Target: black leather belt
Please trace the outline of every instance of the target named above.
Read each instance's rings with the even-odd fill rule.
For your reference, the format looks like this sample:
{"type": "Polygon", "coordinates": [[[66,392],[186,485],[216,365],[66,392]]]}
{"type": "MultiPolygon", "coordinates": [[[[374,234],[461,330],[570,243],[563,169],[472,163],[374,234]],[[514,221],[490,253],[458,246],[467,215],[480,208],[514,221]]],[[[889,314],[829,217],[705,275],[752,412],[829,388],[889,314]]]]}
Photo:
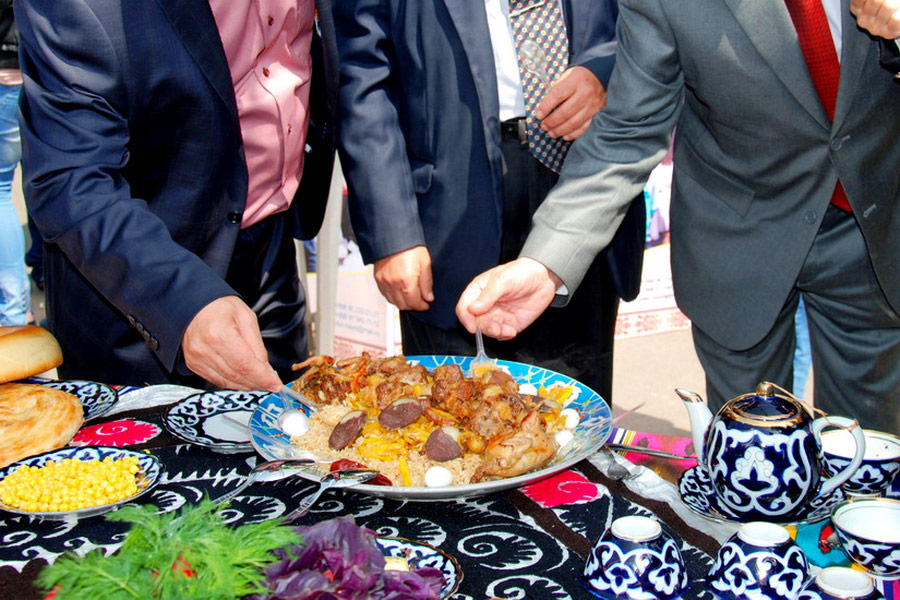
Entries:
{"type": "Polygon", "coordinates": [[[501,137],[504,139],[517,139],[522,145],[527,145],[528,142],[526,124],[526,117],[518,117],[501,122],[501,137]]]}

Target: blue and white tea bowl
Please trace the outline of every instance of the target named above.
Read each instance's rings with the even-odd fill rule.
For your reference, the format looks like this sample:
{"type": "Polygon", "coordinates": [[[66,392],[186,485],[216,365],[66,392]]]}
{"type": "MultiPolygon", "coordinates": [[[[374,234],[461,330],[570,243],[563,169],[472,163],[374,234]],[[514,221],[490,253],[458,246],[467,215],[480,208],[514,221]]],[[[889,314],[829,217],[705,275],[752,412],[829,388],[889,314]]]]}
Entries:
{"type": "MultiPolygon", "coordinates": [[[[842,485],[842,489],[847,493],[855,495],[882,495],[900,472],[900,437],[887,433],[871,430],[863,430],[865,441],[865,453],[862,463],[842,485]]],[[[821,436],[824,469],[827,475],[834,475],[850,465],[855,450],[852,438],[846,430],[832,430],[824,432],[821,436]]]]}
{"type": "Polygon", "coordinates": [[[659,522],[644,516],[625,516],[616,519],[595,545],[584,567],[582,582],[587,590],[604,599],[651,600],[668,600],[678,597],[688,589],[689,581],[686,568],[677,543],[673,537],[663,530],[659,522]]]}
{"type": "Polygon", "coordinates": [[[871,577],[859,571],[844,567],[828,567],[821,570],[812,581],[807,584],[797,596],[797,600],[884,600],[882,594],[877,590],[871,577]]]}
{"type": "Polygon", "coordinates": [[[805,555],[784,527],[766,522],[750,522],[742,525],[737,533],[720,547],[708,578],[711,591],[722,600],[793,600],[806,581],[809,565],[805,555]]]}
{"type": "Polygon", "coordinates": [[[838,505],[832,513],[831,521],[846,553],[854,562],[875,577],[895,578],[900,576],[900,500],[878,497],[852,499],[838,505]]]}

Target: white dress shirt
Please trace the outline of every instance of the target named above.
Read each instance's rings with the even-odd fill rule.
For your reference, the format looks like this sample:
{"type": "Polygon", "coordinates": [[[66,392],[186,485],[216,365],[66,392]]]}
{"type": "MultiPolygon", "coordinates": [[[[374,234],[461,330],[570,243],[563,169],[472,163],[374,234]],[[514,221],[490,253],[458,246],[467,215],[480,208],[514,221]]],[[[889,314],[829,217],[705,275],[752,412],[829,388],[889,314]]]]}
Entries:
{"type": "Polygon", "coordinates": [[[525,117],[525,107],[514,40],[509,15],[509,0],[485,0],[485,7],[494,59],[497,82],[499,105],[499,117],[502,122],[517,117],[525,117]]]}

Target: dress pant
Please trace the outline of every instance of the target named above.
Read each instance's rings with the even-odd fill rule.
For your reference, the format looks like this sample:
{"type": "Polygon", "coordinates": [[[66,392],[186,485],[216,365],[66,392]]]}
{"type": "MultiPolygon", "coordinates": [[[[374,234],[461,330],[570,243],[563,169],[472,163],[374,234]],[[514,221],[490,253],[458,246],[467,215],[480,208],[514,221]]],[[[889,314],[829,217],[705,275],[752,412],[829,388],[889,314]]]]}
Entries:
{"type": "MultiPolygon", "coordinates": [[[[486,352],[493,357],[536,365],[568,375],[585,384],[611,403],[613,348],[614,332],[619,300],[605,257],[602,253],[593,263],[579,288],[573,293],[570,302],[564,307],[548,309],[529,327],[511,340],[501,341],[485,338],[486,352]]],[[[504,171],[503,235],[500,262],[506,262],[517,257],[531,227],[531,217],[557,180],[557,174],[543,166],[531,156],[527,146],[513,135],[504,135],[502,143],[504,171]]],[[[402,311],[401,328],[404,353],[408,355],[423,354],[441,354],[474,355],[474,338],[461,325],[451,330],[444,330],[425,323],[412,311],[402,311]]],[[[441,273],[434,273],[436,279],[441,273]]]]}
{"type": "Polygon", "coordinates": [[[857,418],[864,427],[900,435],[900,318],[890,307],[877,281],[864,240],[853,215],[833,207],[829,207],[795,285],[771,330],[761,342],[748,350],[736,351],[719,345],[695,325],[693,335],[698,356],[706,372],[709,402],[713,411],[734,396],[755,391],[756,384],[767,379],[787,389],[791,388],[795,341],[794,316],[800,297],[804,301],[809,327],[813,367],[815,407],[833,415],[857,418]]]}
{"type": "Polygon", "coordinates": [[[297,374],[290,369],[291,365],[308,357],[308,337],[305,321],[307,306],[303,289],[300,285],[294,241],[291,229],[291,220],[286,211],[269,217],[241,231],[232,258],[226,278],[227,283],[236,291],[257,316],[264,343],[268,352],[270,363],[284,382],[297,378],[297,374]]]}

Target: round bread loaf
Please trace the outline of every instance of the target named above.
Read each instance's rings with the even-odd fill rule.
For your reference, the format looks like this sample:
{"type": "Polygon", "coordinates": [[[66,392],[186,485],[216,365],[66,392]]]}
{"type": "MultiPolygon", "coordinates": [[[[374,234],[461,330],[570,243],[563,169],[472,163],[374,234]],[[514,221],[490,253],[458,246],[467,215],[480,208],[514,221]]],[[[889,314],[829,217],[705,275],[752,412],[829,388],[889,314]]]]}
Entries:
{"type": "Polygon", "coordinates": [[[0,327],[0,383],[12,381],[42,373],[60,365],[63,361],[62,353],[59,344],[50,332],[43,328],[32,325],[0,327]]]}
{"type": "Polygon", "coordinates": [[[0,385],[0,467],[4,467],[21,459],[64,446],[70,441],[83,422],[83,406],[76,396],[47,386],[31,384],[8,383],[0,385]]]}

